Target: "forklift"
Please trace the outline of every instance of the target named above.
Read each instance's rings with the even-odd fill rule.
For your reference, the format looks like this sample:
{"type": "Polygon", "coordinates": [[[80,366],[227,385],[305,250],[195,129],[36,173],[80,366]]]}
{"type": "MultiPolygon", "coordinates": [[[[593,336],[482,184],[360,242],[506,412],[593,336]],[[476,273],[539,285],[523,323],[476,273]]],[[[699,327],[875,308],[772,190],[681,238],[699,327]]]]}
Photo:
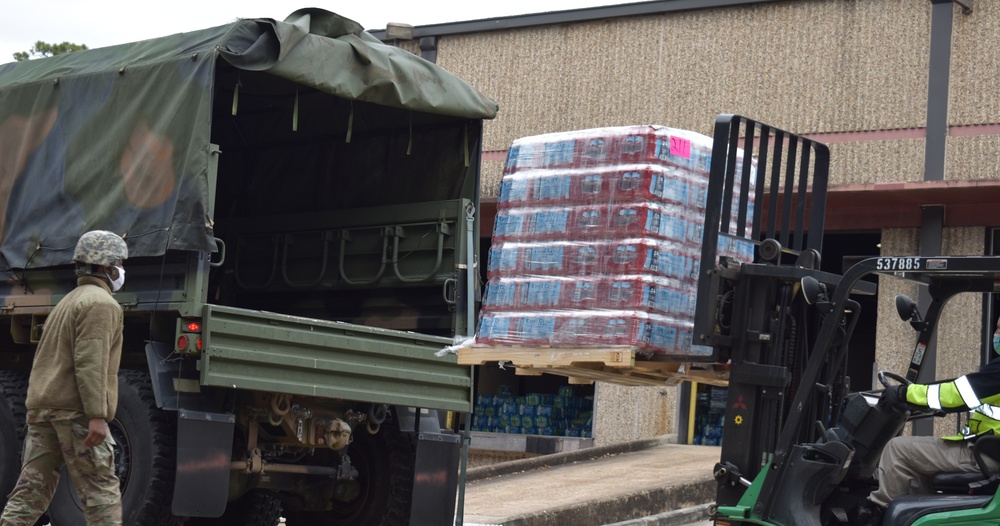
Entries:
{"type": "MultiPolygon", "coordinates": [[[[916,344],[907,372],[881,371],[876,377],[884,388],[915,381],[925,361],[925,353],[946,302],[957,293],[1000,293],[1000,257],[860,257],[840,275],[820,270],[830,150],[820,143],[738,115],[720,115],[716,120],[693,338],[714,362],[729,365],[729,384],[721,457],[713,472],[718,485],[716,504],[711,511],[716,525],[827,526],[849,525],[848,513],[878,487],[874,475],[882,450],[890,439],[900,434],[909,419],[940,416],[944,413],[898,411],[877,404],[881,390],[850,392],[847,370],[848,348],[861,313],[857,295],[874,295],[877,288],[871,277],[906,280],[925,287],[931,302],[922,310],[906,296],[896,297],[897,312],[916,331],[916,344]],[[717,255],[728,240],[750,240],[757,246],[753,263],[741,263],[717,255]],[[736,163],[739,150],[757,162],[736,163]]],[[[997,497],[999,474],[991,472],[983,458],[1000,458],[1000,436],[981,436],[973,449],[981,472],[937,474],[933,479],[934,494],[893,499],[883,516],[883,526],[1000,524],[1000,501],[997,497]]]]}

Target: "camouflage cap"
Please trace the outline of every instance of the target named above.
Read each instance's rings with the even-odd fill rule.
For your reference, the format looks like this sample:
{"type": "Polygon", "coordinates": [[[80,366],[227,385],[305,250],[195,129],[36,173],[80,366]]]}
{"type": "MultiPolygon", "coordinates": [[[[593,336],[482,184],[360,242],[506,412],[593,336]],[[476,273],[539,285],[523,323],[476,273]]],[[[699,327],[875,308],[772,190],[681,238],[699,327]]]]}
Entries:
{"type": "Polygon", "coordinates": [[[119,236],[113,232],[101,230],[85,232],[78,240],[74,253],[74,261],[95,265],[110,266],[128,257],[128,250],[125,241],[119,236]]]}

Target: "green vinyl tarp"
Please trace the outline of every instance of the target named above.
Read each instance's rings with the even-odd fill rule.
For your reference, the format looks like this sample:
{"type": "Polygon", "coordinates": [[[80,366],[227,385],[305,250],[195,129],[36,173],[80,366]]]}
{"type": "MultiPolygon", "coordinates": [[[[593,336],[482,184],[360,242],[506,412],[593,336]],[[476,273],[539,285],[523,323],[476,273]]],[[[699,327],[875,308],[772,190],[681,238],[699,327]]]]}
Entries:
{"type": "Polygon", "coordinates": [[[213,233],[208,175],[211,161],[212,109],[217,69],[222,61],[241,70],[266,73],[337,97],[430,114],[469,119],[494,118],[498,104],[447,71],[408,52],[381,43],[353,21],[319,9],[301,9],[282,21],[244,18],[227,25],[140,42],[71,53],[43,59],[0,65],[0,258],[0,268],[26,268],[71,263],[73,244],[81,233],[98,227],[125,235],[132,257],[162,255],[167,249],[209,251],[216,249],[213,233]]]}

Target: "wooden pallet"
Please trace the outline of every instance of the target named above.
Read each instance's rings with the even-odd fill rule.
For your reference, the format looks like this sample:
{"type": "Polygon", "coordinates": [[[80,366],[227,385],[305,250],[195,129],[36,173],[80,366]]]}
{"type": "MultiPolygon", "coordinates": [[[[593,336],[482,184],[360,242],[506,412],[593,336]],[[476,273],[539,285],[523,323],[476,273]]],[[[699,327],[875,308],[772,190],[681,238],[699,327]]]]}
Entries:
{"type": "Polygon", "coordinates": [[[531,375],[552,374],[568,377],[571,384],[591,383],[597,381],[629,386],[653,386],[676,385],[684,381],[692,381],[714,385],[724,386],[728,384],[728,369],[718,364],[695,364],[671,361],[659,361],[646,358],[632,347],[574,348],[487,346],[473,346],[458,350],[458,363],[464,365],[483,365],[489,363],[498,363],[502,366],[514,366],[518,375],[531,375]]]}

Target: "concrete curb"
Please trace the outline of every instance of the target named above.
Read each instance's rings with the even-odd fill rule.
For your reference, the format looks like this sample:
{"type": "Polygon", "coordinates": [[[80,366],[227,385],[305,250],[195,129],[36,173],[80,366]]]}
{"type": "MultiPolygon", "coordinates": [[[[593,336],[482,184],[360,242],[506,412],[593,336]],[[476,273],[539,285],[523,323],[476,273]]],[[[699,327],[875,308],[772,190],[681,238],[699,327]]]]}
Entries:
{"type": "Polygon", "coordinates": [[[664,435],[659,437],[605,446],[601,446],[566,452],[552,454],[500,463],[492,465],[468,469],[466,475],[467,482],[471,482],[504,475],[548,467],[561,465],[608,456],[644,450],[662,445],[676,443],[676,435],[664,435]]]}
{"type": "Polygon", "coordinates": [[[623,524],[649,526],[679,526],[702,519],[707,519],[707,514],[703,511],[688,511],[698,509],[695,504],[714,500],[717,485],[714,480],[706,479],[668,488],[659,488],[632,494],[591,501],[561,508],[555,508],[535,513],[508,518],[503,521],[503,526],[563,526],[571,524],[608,524],[623,517],[640,515],[640,518],[630,520],[623,524]],[[663,522],[643,522],[653,517],[659,517],[663,522]],[[674,511],[663,512],[666,508],[674,511]]]}
{"type": "Polygon", "coordinates": [[[681,526],[697,522],[710,520],[709,513],[709,509],[713,504],[709,503],[696,506],[676,510],[651,516],[610,524],[604,526],[681,526]]]}

